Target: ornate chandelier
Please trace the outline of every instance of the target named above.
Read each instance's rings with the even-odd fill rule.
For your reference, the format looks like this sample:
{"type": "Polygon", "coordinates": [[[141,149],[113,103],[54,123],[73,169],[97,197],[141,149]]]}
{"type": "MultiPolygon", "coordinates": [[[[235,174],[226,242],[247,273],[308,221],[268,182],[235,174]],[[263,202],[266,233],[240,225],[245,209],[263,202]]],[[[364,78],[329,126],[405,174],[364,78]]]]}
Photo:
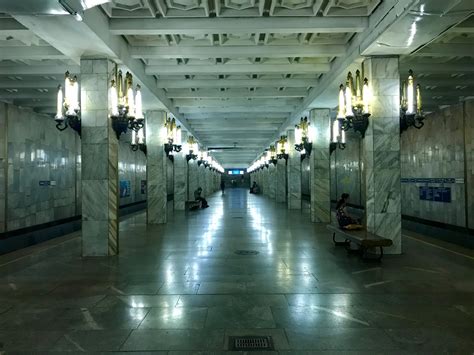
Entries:
{"type": "Polygon", "coordinates": [[[136,151],[140,149],[146,156],[147,153],[145,140],[144,127],[143,127],[136,130],[132,130],[132,136],[131,147],[132,151],[136,151]]]}
{"type": "Polygon", "coordinates": [[[179,152],[182,150],[181,141],[181,127],[176,125],[175,118],[168,117],[165,123],[166,134],[167,138],[167,143],[165,143],[164,147],[167,157],[171,158],[173,152],[179,152]]]}
{"type": "Polygon", "coordinates": [[[194,137],[193,136],[189,136],[186,143],[185,148],[185,156],[187,161],[191,160],[195,160],[198,158],[199,150],[198,143],[194,137]]]}
{"type": "Polygon", "coordinates": [[[415,90],[414,79],[414,75],[412,70],[409,70],[409,73],[407,81],[402,83],[401,93],[400,114],[400,133],[406,130],[410,127],[413,127],[419,129],[424,126],[424,117],[422,109],[422,105],[420,89],[420,85],[418,83],[415,90]]]}
{"type": "Polygon", "coordinates": [[[361,74],[359,70],[356,70],[355,86],[351,71],[348,74],[345,88],[341,83],[339,90],[339,95],[338,99],[339,105],[337,118],[340,122],[339,126],[342,130],[346,131],[352,128],[360,133],[363,139],[369,123],[368,119],[370,116],[370,103],[372,96],[367,77],[366,77],[361,85],[361,74]]]}
{"type": "Polygon", "coordinates": [[[112,120],[112,127],[116,133],[118,140],[122,133],[126,133],[129,128],[136,131],[144,127],[144,118],[142,108],[142,101],[140,85],[137,85],[135,91],[133,89],[133,78],[131,73],[127,72],[124,80],[120,69],[114,80],[112,80],[109,90],[110,116],[112,120]]]}
{"type": "Polygon", "coordinates": [[[289,153],[289,148],[287,136],[284,135],[283,134],[277,142],[277,159],[284,159],[287,161],[289,156],[288,151],[289,153]]]}
{"type": "Polygon", "coordinates": [[[306,156],[311,156],[312,146],[312,142],[310,128],[310,124],[307,117],[305,117],[300,119],[300,123],[295,126],[295,150],[301,153],[301,157],[302,161],[306,156]]]}
{"type": "Polygon", "coordinates": [[[81,137],[81,124],[79,98],[79,86],[77,76],[71,77],[71,76],[68,70],[65,74],[65,79],[64,88],[60,85],[58,86],[57,97],[57,108],[55,117],[56,127],[59,131],[62,131],[69,127],[73,128],[81,137]]]}

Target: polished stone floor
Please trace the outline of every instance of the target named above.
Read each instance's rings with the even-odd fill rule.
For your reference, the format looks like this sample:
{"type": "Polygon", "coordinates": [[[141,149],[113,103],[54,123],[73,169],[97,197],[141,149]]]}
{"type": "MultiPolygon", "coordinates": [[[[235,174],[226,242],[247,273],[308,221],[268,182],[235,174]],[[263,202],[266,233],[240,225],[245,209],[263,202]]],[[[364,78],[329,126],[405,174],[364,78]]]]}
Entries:
{"type": "Polygon", "coordinates": [[[0,257],[0,353],[39,352],[130,352],[168,354],[225,354],[229,335],[271,335],[278,354],[354,354],[436,354],[445,353],[472,354],[474,350],[474,259],[404,236],[404,255],[386,256],[382,264],[366,263],[333,246],[330,236],[323,226],[311,224],[307,215],[298,211],[288,211],[284,205],[276,204],[261,196],[249,195],[245,189],[226,190],[226,195],[215,194],[209,198],[210,208],[188,214],[174,213],[166,226],[146,226],[143,212],[121,222],[120,257],[81,259],[79,233],[36,248],[15,260],[10,256],[0,257]],[[236,250],[257,250],[259,255],[236,255],[236,250]]]}

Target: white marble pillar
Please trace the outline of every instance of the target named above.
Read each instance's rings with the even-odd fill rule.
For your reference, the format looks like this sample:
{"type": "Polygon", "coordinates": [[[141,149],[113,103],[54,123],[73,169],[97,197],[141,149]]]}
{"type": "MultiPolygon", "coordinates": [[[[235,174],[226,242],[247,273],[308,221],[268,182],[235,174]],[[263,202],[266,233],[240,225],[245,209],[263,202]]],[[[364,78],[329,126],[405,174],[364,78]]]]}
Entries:
{"type": "Polygon", "coordinates": [[[288,173],[288,199],[287,201],[288,209],[301,209],[302,204],[301,179],[301,157],[299,152],[295,150],[294,146],[295,144],[295,133],[294,129],[290,129],[287,133],[289,148],[289,157],[287,165],[288,173]]]}
{"type": "Polygon", "coordinates": [[[8,162],[7,145],[7,104],[0,102],[0,233],[5,232],[7,228],[6,223],[6,210],[7,176],[8,162]]]}
{"type": "Polygon", "coordinates": [[[189,160],[188,163],[188,200],[194,200],[194,192],[198,187],[198,166],[196,161],[194,160],[189,160]]]}
{"type": "Polygon", "coordinates": [[[276,169],[274,165],[273,164],[269,164],[268,171],[268,185],[269,189],[268,196],[270,199],[275,200],[276,198],[276,169]]]}
{"type": "Polygon", "coordinates": [[[269,197],[270,192],[269,183],[269,173],[267,168],[263,168],[261,171],[262,178],[263,194],[264,195],[268,197],[269,197]]]}
{"type": "Polygon", "coordinates": [[[286,203],[287,199],[287,167],[284,160],[279,160],[276,166],[276,202],[281,203],[286,203]]]}
{"type": "Polygon", "coordinates": [[[386,248],[386,252],[392,254],[401,254],[401,205],[400,164],[400,145],[399,122],[400,83],[398,57],[375,57],[364,60],[364,74],[368,79],[372,88],[373,98],[371,106],[371,112],[370,123],[362,143],[363,189],[365,198],[367,230],[383,237],[391,239],[393,243],[392,247],[386,248]]]}
{"type": "Polygon", "coordinates": [[[163,133],[163,128],[165,124],[167,115],[165,111],[148,111],[146,115],[146,133],[147,155],[147,224],[164,224],[167,220],[167,159],[164,149],[164,145],[166,142],[166,137],[163,133]]]}
{"type": "MultiPolygon", "coordinates": [[[[187,187],[188,181],[187,176],[188,172],[187,170],[188,166],[183,151],[174,155],[174,182],[173,180],[174,188],[174,210],[185,210],[185,203],[187,199],[187,187]]],[[[182,142],[187,142],[187,133],[183,129],[182,134],[182,142]]]]}
{"type": "Polygon", "coordinates": [[[311,221],[321,223],[330,223],[331,210],[330,193],[330,157],[329,150],[331,121],[329,109],[314,109],[310,111],[310,124],[315,135],[312,139],[313,143],[311,156],[309,157],[310,161],[310,186],[311,200],[310,204],[311,212],[311,221]]]}
{"type": "Polygon", "coordinates": [[[119,199],[118,176],[118,141],[115,133],[111,126],[111,121],[108,115],[108,89],[109,83],[113,76],[114,64],[107,59],[82,59],[81,64],[81,78],[80,82],[81,96],[81,122],[82,138],[81,142],[82,166],[81,170],[82,198],[82,256],[111,256],[119,253],[119,240],[118,211],[119,199]]]}

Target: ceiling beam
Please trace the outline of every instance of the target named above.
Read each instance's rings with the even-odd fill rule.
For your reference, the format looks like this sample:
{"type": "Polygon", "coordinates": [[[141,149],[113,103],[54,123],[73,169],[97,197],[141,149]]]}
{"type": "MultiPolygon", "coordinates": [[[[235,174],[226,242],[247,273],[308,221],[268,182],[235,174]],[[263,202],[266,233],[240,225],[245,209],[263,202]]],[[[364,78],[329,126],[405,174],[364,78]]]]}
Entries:
{"type": "Polygon", "coordinates": [[[36,65],[32,66],[24,65],[11,65],[7,66],[0,66],[0,75],[64,75],[65,71],[69,71],[74,74],[76,73],[80,73],[80,67],[72,65],[73,66],[61,65],[36,65]]]}
{"type": "Polygon", "coordinates": [[[212,64],[210,65],[150,65],[146,67],[145,72],[149,75],[186,75],[211,74],[215,75],[222,74],[251,74],[255,73],[262,74],[309,74],[324,73],[330,71],[330,64],[222,64],[212,64]]]}
{"type": "Polygon", "coordinates": [[[0,60],[64,60],[69,58],[53,47],[49,46],[11,46],[7,49],[3,49],[0,53],[0,60]]]}
{"type": "Polygon", "coordinates": [[[174,105],[180,107],[194,107],[198,108],[205,107],[215,107],[238,106],[260,107],[260,110],[266,111],[266,106],[281,106],[298,105],[302,100],[293,98],[287,99],[277,99],[269,98],[271,99],[261,98],[250,99],[242,98],[233,98],[229,99],[177,99],[173,100],[174,105]]]}
{"type": "MultiPolygon", "coordinates": [[[[134,59],[130,56],[128,43],[122,37],[111,35],[109,31],[109,18],[97,6],[84,12],[82,22],[78,22],[71,16],[15,16],[16,20],[49,43],[54,44],[55,48],[68,56],[78,64],[81,57],[88,56],[107,58],[125,66],[131,72],[138,83],[142,85],[142,90],[151,93],[152,101],[151,107],[143,107],[146,109],[165,108],[174,115],[184,128],[194,135],[194,133],[177,110],[166,96],[164,90],[157,88],[156,79],[145,74],[145,65],[139,60],[134,59]]],[[[76,72],[69,67],[69,72],[76,72]]],[[[0,74],[5,74],[2,68],[0,74]]]]}
{"type": "Polygon", "coordinates": [[[130,47],[132,58],[145,59],[164,59],[187,58],[195,59],[212,58],[246,58],[255,57],[276,58],[299,57],[328,57],[344,55],[345,49],[345,45],[322,45],[266,46],[260,46],[255,45],[251,46],[187,46],[155,47],[146,46],[138,47],[130,47]]]}
{"type": "Polygon", "coordinates": [[[114,35],[164,35],[169,34],[192,35],[220,34],[267,33],[289,34],[294,33],[336,33],[361,32],[368,27],[368,17],[363,17],[258,17],[254,18],[203,18],[169,19],[162,18],[156,19],[110,19],[110,33],[114,35]]]}
{"type": "MultiPolygon", "coordinates": [[[[349,42],[345,56],[336,58],[331,64],[331,69],[329,73],[321,77],[308,95],[298,107],[281,126],[279,132],[284,131],[305,113],[308,108],[321,97],[334,91],[334,97],[337,97],[337,88],[340,79],[344,77],[348,69],[357,61],[361,61],[361,54],[370,44],[375,42],[379,36],[392,26],[400,17],[407,13],[416,2],[415,0],[387,0],[382,2],[372,14],[369,19],[369,23],[367,29],[357,35],[349,42]]],[[[279,138],[277,132],[275,139],[279,138]]]]}
{"type": "Polygon", "coordinates": [[[60,83],[63,83],[59,80],[39,80],[35,81],[15,80],[4,79],[0,78],[0,89],[44,89],[42,88],[50,89],[57,88],[60,83]]]}
{"type": "Polygon", "coordinates": [[[53,98],[53,100],[56,96],[56,92],[53,91],[44,93],[42,92],[10,92],[2,91],[4,92],[0,92],[0,99],[33,99],[49,99],[53,98]]]}
{"type": "Polygon", "coordinates": [[[288,88],[284,90],[272,89],[262,89],[251,91],[247,89],[231,89],[223,91],[208,89],[192,91],[188,90],[168,90],[167,93],[168,98],[176,99],[179,98],[241,98],[245,97],[250,98],[276,98],[299,97],[305,97],[307,93],[307,89],[292,88],[288,88]]]}
{"type": "Polygon", "coordinates": [[[452,62],[450,63],[435,64],[423,63],[414,63],[410,64],[402,63],[400,69],[400,73],[407,73],[410,69],[414,71],[417,75],[422,74],[443,74],[466,73],[474,73],[474,65],[467,63],[460,63],[452,62]]]}
{"type": "Polygon", "coordinates": [[[434,43],[427,46],[412,54],[412,55],[416,56],[439,57],[474,57],[474,45],[471,43],[458,43],[454,44],[448,43],[434,43]]]}
{"type": "MultiPolygon", "coordinates": [[[[194,107],[185,107],[179,108],[179,112],[184,115],[194,113],[202,113],[206,114],[213,113],[229,113],[238,112],[257,113],[261,113],[263,107],[251,106],[228,106],[224,107],[208,107],[204,108],[194,107]]],[[[266,107],[264,112],[282,113],[289,113],[296,108],[293,106],[280,106],[278,107],[266,107]]]]}
{"type": "Polygon", "coordinates": [[[272,121],[276,119],[279,120],[284,120],[288,116],[279,112],[261,112],[250,115],[246,112],[230,112],[223,115],[216,113],[204,113],[192,112],[185,115],[185,119],[198,120],[203,119],[207,120],[214,119],[224,120],[227,119],[232,120],[243,119],[268,120],[272,121]]]}
{"type": "Polygon", "coordinates": [[[287,79],[218,79],[214,80],[204,79],[174,80],[158,80],[157,84],[159,88],[175,89],[184,88],[237,88],[260,87],[293,87],[297,88],[314,86],[318,79],[293,79],[289,78],[287,79]]]}

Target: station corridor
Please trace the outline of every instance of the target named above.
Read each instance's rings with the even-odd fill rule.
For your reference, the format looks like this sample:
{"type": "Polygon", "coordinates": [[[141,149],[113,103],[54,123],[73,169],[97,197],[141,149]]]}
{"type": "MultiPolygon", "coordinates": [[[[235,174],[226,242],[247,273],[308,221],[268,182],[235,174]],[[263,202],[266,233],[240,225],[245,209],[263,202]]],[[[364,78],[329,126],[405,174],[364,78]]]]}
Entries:
{"type": "Polygon", "coordinates": [[[159,226],[145,225],[145,213],[137,213],[121,222],[121,253],[114,258],[81,258],[80,232],[0,258],[0,353],[15,353],[23,351],[66,353],[127,352],[170,354],[218,354],[227,352],[229,335],[264,335],[272,337],[276,354],[358,353],[365,354],[438,354],[442,353],[471,354],[474,348],[474,281],[471,277],[474,259],[404,235],[405,251],[401,256],[385,256],[383,263],[367,263],[334,247],[328,230],[310,222],[304,212],[291,210],[262,196],[249,194],[247,189],[228,189],[225,194],[215,193],[209,199],[210,208],[187,213],[177,212],[170,216],[167,224],[159,226]],[[247,255],[238,255],[237,251],[247,251],[247,255]]]}

